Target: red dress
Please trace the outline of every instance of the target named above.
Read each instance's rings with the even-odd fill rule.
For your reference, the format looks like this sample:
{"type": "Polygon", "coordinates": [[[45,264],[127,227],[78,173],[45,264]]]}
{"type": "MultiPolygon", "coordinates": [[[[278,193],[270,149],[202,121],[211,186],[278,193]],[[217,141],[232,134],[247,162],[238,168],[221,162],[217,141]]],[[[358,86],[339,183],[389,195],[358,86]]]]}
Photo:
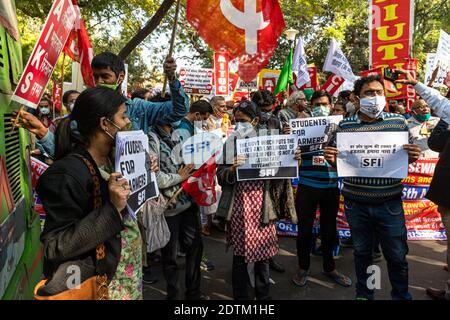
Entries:
{"type": "Polygon", "coordinates": [[[230,243],[234,248],[234,254],[240,256],[244,256],[247,263],[266,260],[275,255],[278,251],[278,241],[276,233],[275,223],[271,222],[267,225],[261,226],[262,203],[264,190],[264,180],[258,180],[256,181],[249,181],[237,182],[236,193],[234,204],[234,213],[231,220],[230,243]]]}

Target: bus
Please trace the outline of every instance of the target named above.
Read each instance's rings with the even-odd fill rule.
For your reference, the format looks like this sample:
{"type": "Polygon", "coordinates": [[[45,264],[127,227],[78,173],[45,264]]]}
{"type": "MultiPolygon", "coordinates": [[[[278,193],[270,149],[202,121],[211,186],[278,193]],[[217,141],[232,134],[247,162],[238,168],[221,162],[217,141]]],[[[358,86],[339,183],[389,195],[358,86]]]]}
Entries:
{"type": "Polygon", "coordinates": [[[11,98],[23,70],[22,52],[16,14],[15,1],[0,1],[0,210],[0,299],[10,300],[33,299],[33,289],[42,276],[42,249],[40,241],[40,216],[34,211],[31,182],[31,173],[30,154],[31,148],[29,132],[23,129],[13,128],[12,114],[17,108],[17,104],[10,104],[11,98]]]}

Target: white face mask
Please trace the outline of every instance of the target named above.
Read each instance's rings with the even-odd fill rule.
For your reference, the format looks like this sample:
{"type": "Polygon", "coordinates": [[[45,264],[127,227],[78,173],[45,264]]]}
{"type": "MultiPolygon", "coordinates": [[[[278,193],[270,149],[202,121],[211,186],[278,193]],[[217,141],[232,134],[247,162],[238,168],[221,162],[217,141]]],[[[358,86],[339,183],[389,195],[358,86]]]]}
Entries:
{"type": "Polygon", "coordinates": [[[42,107],[40,110],[41,114],[46,115],[50,114],[50,109],[46,107],[42,107]]]}
{"type": "Polygon", "coordinates": [[[370,97],[362,98],[360,100],[360,111],[366,115],[371,118],[377,118],[381,113],[385,107],[386,105],[386,100],[385,96],[372,96],[374,97],[370,97]]]}
{"type": "Polygon", "coordinates": [[[74,107],[74,103],[73,102],[68,104],[68,109],[69,107],[70,112],[72,112],[74,107]]]}

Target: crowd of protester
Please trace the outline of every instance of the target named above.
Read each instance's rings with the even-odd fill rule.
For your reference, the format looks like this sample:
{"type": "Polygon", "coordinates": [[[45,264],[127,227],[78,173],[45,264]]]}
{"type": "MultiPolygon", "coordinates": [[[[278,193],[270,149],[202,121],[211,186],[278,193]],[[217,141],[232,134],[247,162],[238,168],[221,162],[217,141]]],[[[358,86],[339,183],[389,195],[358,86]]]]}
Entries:
{"type": "MultiPolygon", "coordinates": [[[[279,248],[275,222],[282,217],[298,223],[297,250],[298,271],[292,276],[293,285],[305,287],[311,274],[310,259],[316,210],[320,207],[320,233],[323,264],[321,272],[332,281],[344,287],[356,286],[356,299],[374,299],[374,290],[368,287],[368,267],[372,264],[379,244],[387,262],[392,299],[410,299],[407,232],[401,197],[403,186],[400,179],[359,177],[344,178],[342,190],[338,189],[336,132],[409,132],[409,143],[403,146],[411,163],[422,157],[440,158],[427,198],[437,203],[450,240],[450,101],[438,92],[413,79],[409,73],[397,70],[405,76],[400,82],[414,85],[419,97],[407,111],[403,102],[390,99],[387,104],[383,83],[378,76],[363,77],[356,81],[353,91],[341,91],[336,100],[325,91],[317,91],[309,97],[302,91],[294,90],[285,101],[278,101],[269,90],[257,90],[246,99],[236,102],[217,96],[192,103],[175,75],[176,64],[173,58],[166,58],[164,71],[169,83],[170,94],[163,98],[148,89],[135,90],[128,99],[121,94],[120,88],[125,76],[124,62],[117,56],[107,52],[96,56],[92,62],[96,87],[79,92],[71,90],[63,93],[61,110],[54,115],[51,99],[44,97],[36,110],[21,111],[17,123],[34,134],[36,147],[32,154],[51,165],[38,181],[37,191],[46,212],[45,226],[41,236],[44,250],[44,274],[48,281],[37,293],[43,296],[57,294],[65,290],[68,263],[80,266],[83,280],[100,271],[93,258],[99,245],[104,244],[106,260],[100,270],[108,275],[109,299],[142,299],[142,285],[159,281],[151,272],[151,263],[161,262],[167,289],[167,299],[180,299],[178,277],[180,256],[185,258],[185,298],[190,300],[209,299],[201,290],[201,271],[215,268],[232,268],[233,299],[270,299],[270,271],[285,272],[284,267],[276,258],[279,248]],[[297,118],[317,117],[341,114],[343,119],[325,144],[308,152],[298,149],[294,155],[299,164],[299,185],[295,196],[290,179],[237,181],[236,170],[246,159],[227,145],[249,135],[290,134],[289,120],[297,118]],[[124,211],[130,192],[129,183],[114,171],[113,153],[117,132],[140,129],[148,135],[152,169],[156,174],[158,186],[163,198],[170,202],[163,212],[170,232],[170,241],[157,253],[148,251],[142,220],[135,221],[124,211]],[[195,166],[177,162],[172,155],[175,148],[197,132],[223,130],[224,144],[223,161],[217,168],[217,202],[208,207],[199,206],[185,191],[180,192],[181,184],[192,175],[195,166]],[[345,213],[352,234],[356,280],[338,271],[333,251],[338,242],[336,221],[341,193],[345,200],[345,213]],[[227,234],[226,247],[233,248],[232,266],[217,266],[204,255],[202,237],[210,235],[214,227],[227,234]],[[100,205],[96,204],[95,181],[99,182],[100,205]],[[314,164],[319,158],[321,165],[314,164]]],[[[450,299],[450,279],[445,290],[429,288],[427,294],[436,299],[450,299]]]]}

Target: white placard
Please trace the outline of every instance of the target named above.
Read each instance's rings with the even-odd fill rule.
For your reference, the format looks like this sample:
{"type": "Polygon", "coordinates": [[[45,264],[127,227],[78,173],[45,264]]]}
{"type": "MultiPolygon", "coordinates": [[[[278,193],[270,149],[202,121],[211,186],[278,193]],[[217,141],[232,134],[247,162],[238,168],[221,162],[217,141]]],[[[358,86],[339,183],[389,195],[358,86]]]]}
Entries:
{"type": "Polygon", "coordinates": [[[441,29],[440,31],[440,35],[436,54],[436,59],[440,64],[441,69],[448,70],[450,66],[450,35],[445,32],[445,31],[441,29]]]}
{"type": "Polygon", "coordinates": [[[213,69],[200,68],[196,68],[182,67],[179,73],[179,80],[184,89],[186,93],[191,94],[197,94],[208,95],[212,93],[213,89],[212,81],[213,77],[213,69]]]}
{"type": "MultiPolygon", "coordinates": [[[[426,65],[426,69],[424,82],[427,86],[431,79],[434,69],[435,71],[436,65],[436,53],[429,53],[427,54],[426,65]]],[[[445,77],[446,79],[447,74],[446,70],[442,68],[440,68],[438,72],[438,74],[435,80],[432,85],[434,87],[442,87],[446,88],[447,87],[444,83],[445,77]]]]}
{"type": "Polygon", "coordinates": [[[220,137],[213,133],[209,132],[202,133],[196,134],[185,141],[182,146],[182,156],[184,164],[194,164],[196,169],[198,169],[216,153],[216,159],[219,159],[223,149],[222,137],[220,137]]]}
{"type": "Polygon", "coordinates": [[[296,178],[298,177],[298,162],[294,158],[295,149],[297,148],[297,140],[295,135],[275,135],[271,136],[256,137],[245,139],[237,139],[237,154],[246,156],[246,163],[237,169],[237,177],[238,181],[250,180],[296,178]]]}
{"type": "Polygon", "coordinates": [[[156,181],[156,174],[150,170],[150,163],[149,154],[148,137],[142,130],[137,131],[132,131],[118,132],[116,136],[116,145],[115,168],[116,172],[122,173],[124,177],[128,180],[131,191],[127,206],[131,215],[136,219],[136,214],[141,207],[145,204],[146,200],[154,198],[159,195],[159,190],[156,181]]]}
{"type": "Polygon", "coordinates": [[[337,148],[339,151],[337,158],[337,171],[339,177],[362,177],[385,178],[397,178],[402,179],[407,177],[408,173],[408,154],[403,148],[403,144],[408,144],[408,132],[344,132],[346,133],[337,132],[337,148]]]}
{"type": "Polygon", "coordinates": [[[330,136],[336,129],[339,122],[343,120],[343,115],[334,115],[336,116],[319,117],[301,118],[291,119],[289,123],[292,132],[297,138],[297,144],[302,147],[302,153],[315,151],[321,149],[323,144],[328,142],[330,136]]]}

